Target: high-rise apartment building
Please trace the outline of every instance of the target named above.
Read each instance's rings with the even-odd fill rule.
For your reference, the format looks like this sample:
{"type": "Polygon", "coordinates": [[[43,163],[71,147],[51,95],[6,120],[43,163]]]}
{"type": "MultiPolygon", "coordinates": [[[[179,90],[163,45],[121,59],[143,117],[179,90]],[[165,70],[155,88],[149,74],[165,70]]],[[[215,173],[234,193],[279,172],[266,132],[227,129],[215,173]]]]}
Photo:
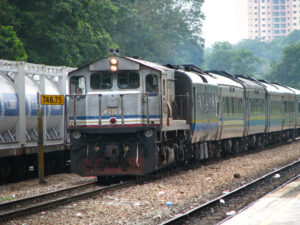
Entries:
{"type": "Polygon", "coordinates": [[[296,29],[300,29],[300,0],[248,0],[248,23],[249,39],[257,39],[269,41],[277,37],[286,36],[294,30],[296,29]]]}

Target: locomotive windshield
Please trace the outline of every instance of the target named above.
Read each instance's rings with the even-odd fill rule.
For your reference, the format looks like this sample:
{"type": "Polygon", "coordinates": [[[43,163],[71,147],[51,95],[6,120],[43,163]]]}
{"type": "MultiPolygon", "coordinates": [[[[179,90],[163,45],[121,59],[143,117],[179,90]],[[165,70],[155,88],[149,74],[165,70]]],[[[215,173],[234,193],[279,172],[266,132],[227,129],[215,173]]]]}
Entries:
{"type": "Polygon", "coordinates": [[[92,89],[111,89],[112,87],[112,79],[113,77],[112,73],[108,72],[99,72],[97,73],[93,73],[90,78],[90,85],[92,89]]]}
{"type": "Polygon", "coordinates": [[[137,72],[125,71],[119,71],[116,75],[118,76],[116,77],[115,77],[114,73],[112,73],[108,71],[103,71],[105,72],[99,72],[91,74],[90,79],[90,85],[91,89],[101,90],[105,90],[112,89],[114,85],[113,86],[113,82],[114,76],[116,79],[117,78],[117,84],[119,89],[135,89],[140,87],[140,78],[138,73],[137,72]]]}
{"type": "Polygon", "coordinates": [[[118,73],[117,81],[118,83],[118,88],[123,89],[134,89],[139,88],[140,84],[140,78],[138,73],[136,72],[132,72],[128,71],[124,72],[122,71],[118,73]]]}

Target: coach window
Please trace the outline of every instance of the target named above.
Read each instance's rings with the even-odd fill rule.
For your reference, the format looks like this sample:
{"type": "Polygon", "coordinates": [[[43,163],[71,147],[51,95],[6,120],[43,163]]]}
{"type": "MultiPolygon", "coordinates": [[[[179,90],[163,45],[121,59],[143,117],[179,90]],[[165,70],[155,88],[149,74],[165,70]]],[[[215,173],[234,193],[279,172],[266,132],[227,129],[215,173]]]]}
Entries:
{"type": "Polygon", "coordinates": [[[118,74],[117,81],[119,90],[120,89],[135,89],[140,87],[140,78],[138,73],[137,72],[133,72],[130,71],[126,72],[119,72],[118,74]]]}
{"type": "Polygon", "coordinates": [[[99,72],[97,73],[93,73],[90,78],[90,85],[92,89],[102,89],[100,90],[111,89],[112,87],[112,77],[113,77],[111,73],[109,72],[99,72]]]}
{"type": "Polygon", "coordinates": [[[153,93],[157,93],[158,91],[158,77],[155,75],[150,74],[146,76],[146,92],[153,93]]]}
{"type": "Polygon", "coordinates": [[[70,93],[73,94],[85,94],[86,89],[85,86],[85,77],[81,76],[77,76],[75,77],[71,77],[70,82],[70,93]]]}

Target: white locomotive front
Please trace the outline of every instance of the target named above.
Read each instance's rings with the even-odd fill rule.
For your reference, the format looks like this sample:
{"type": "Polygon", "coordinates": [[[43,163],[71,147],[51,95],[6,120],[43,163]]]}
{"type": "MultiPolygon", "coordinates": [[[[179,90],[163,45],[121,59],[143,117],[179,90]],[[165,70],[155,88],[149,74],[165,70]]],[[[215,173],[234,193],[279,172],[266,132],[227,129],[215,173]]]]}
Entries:
{"type": "Polygon", "coordinates": [[[94,175],[98,176],[113,175],[142,175],[155,170],[161,166],[174,162],[174,148],[163,145],[163,132],[168,130],[190,130],[185,120],[175,120],[173,107],[175,99],[174,80],[174,70],[160,65],[129,57],[109,57],[102,59],[69,74],[70,78],[70,95],[67,99],[68,103],[68,125],[72,145],[71,158],[71,170],[81,175],[94,175]]]}
{"type": "Polygon", "coordinates": [[[108,67],[111,63],[108,58],[100,62],[97,62],[82,70],[76,71],[78,75],[70,77],[70,94],[86,94],[83,99],[82,95],[70,105],[70,113],[74,112],[74,115],[69,122],[70,126],[85,127],[139,127],[149,123],[152,127],[160,124],[160,120],[158,104],[158,92],[159,86],[158,82],[159,72],[146,68],[141,69],[140,64],[129,61],[123,58],[112,58],[118,65],[117,71],[111,71],[108,67]],[[144,96],[144,87],[149,94],[144,96]],[[86,76],[87,68],[90,75],[86,76]]]}

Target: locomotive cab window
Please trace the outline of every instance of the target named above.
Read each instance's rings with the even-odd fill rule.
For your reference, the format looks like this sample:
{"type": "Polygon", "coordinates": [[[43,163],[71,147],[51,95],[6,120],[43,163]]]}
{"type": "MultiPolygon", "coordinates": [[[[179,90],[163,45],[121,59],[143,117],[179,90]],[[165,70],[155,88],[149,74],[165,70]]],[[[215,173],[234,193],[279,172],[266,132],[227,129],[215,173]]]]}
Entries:
{"type": "Polygon", "coordinates": [[[140,77],[138,73],[137,72],[133,72],[130,71],[126,72],[119,72],[118,74],[117,81],[119,90],[120,89],[135,89],[140,87],[140,77]]]}
{"type": "Polygon", "coordinates": [[[146,76],[146,92],[153,93],[157,93],[158,91],[158,77],[155,75],[150,74],[146,76]]]}
{"type": "Polygon", "coordinates": [[[109,72],[100,72],[98,73],[93,73],[90,78],[90,85],[92,89],[102,89],[100,90],[111,89],[112,87],[112,77],[113,77],[111,73],[109,72]]]}
{"type": "Polygon", "coordinates": [[[71,94],[75,94],[79,95],[81,94],[85,94],[85,89],[86,91],[85,84],[85,77],[81,77],[80,76],[76,77],[71,77],[70,82],[70,92],[71,94]]]}

